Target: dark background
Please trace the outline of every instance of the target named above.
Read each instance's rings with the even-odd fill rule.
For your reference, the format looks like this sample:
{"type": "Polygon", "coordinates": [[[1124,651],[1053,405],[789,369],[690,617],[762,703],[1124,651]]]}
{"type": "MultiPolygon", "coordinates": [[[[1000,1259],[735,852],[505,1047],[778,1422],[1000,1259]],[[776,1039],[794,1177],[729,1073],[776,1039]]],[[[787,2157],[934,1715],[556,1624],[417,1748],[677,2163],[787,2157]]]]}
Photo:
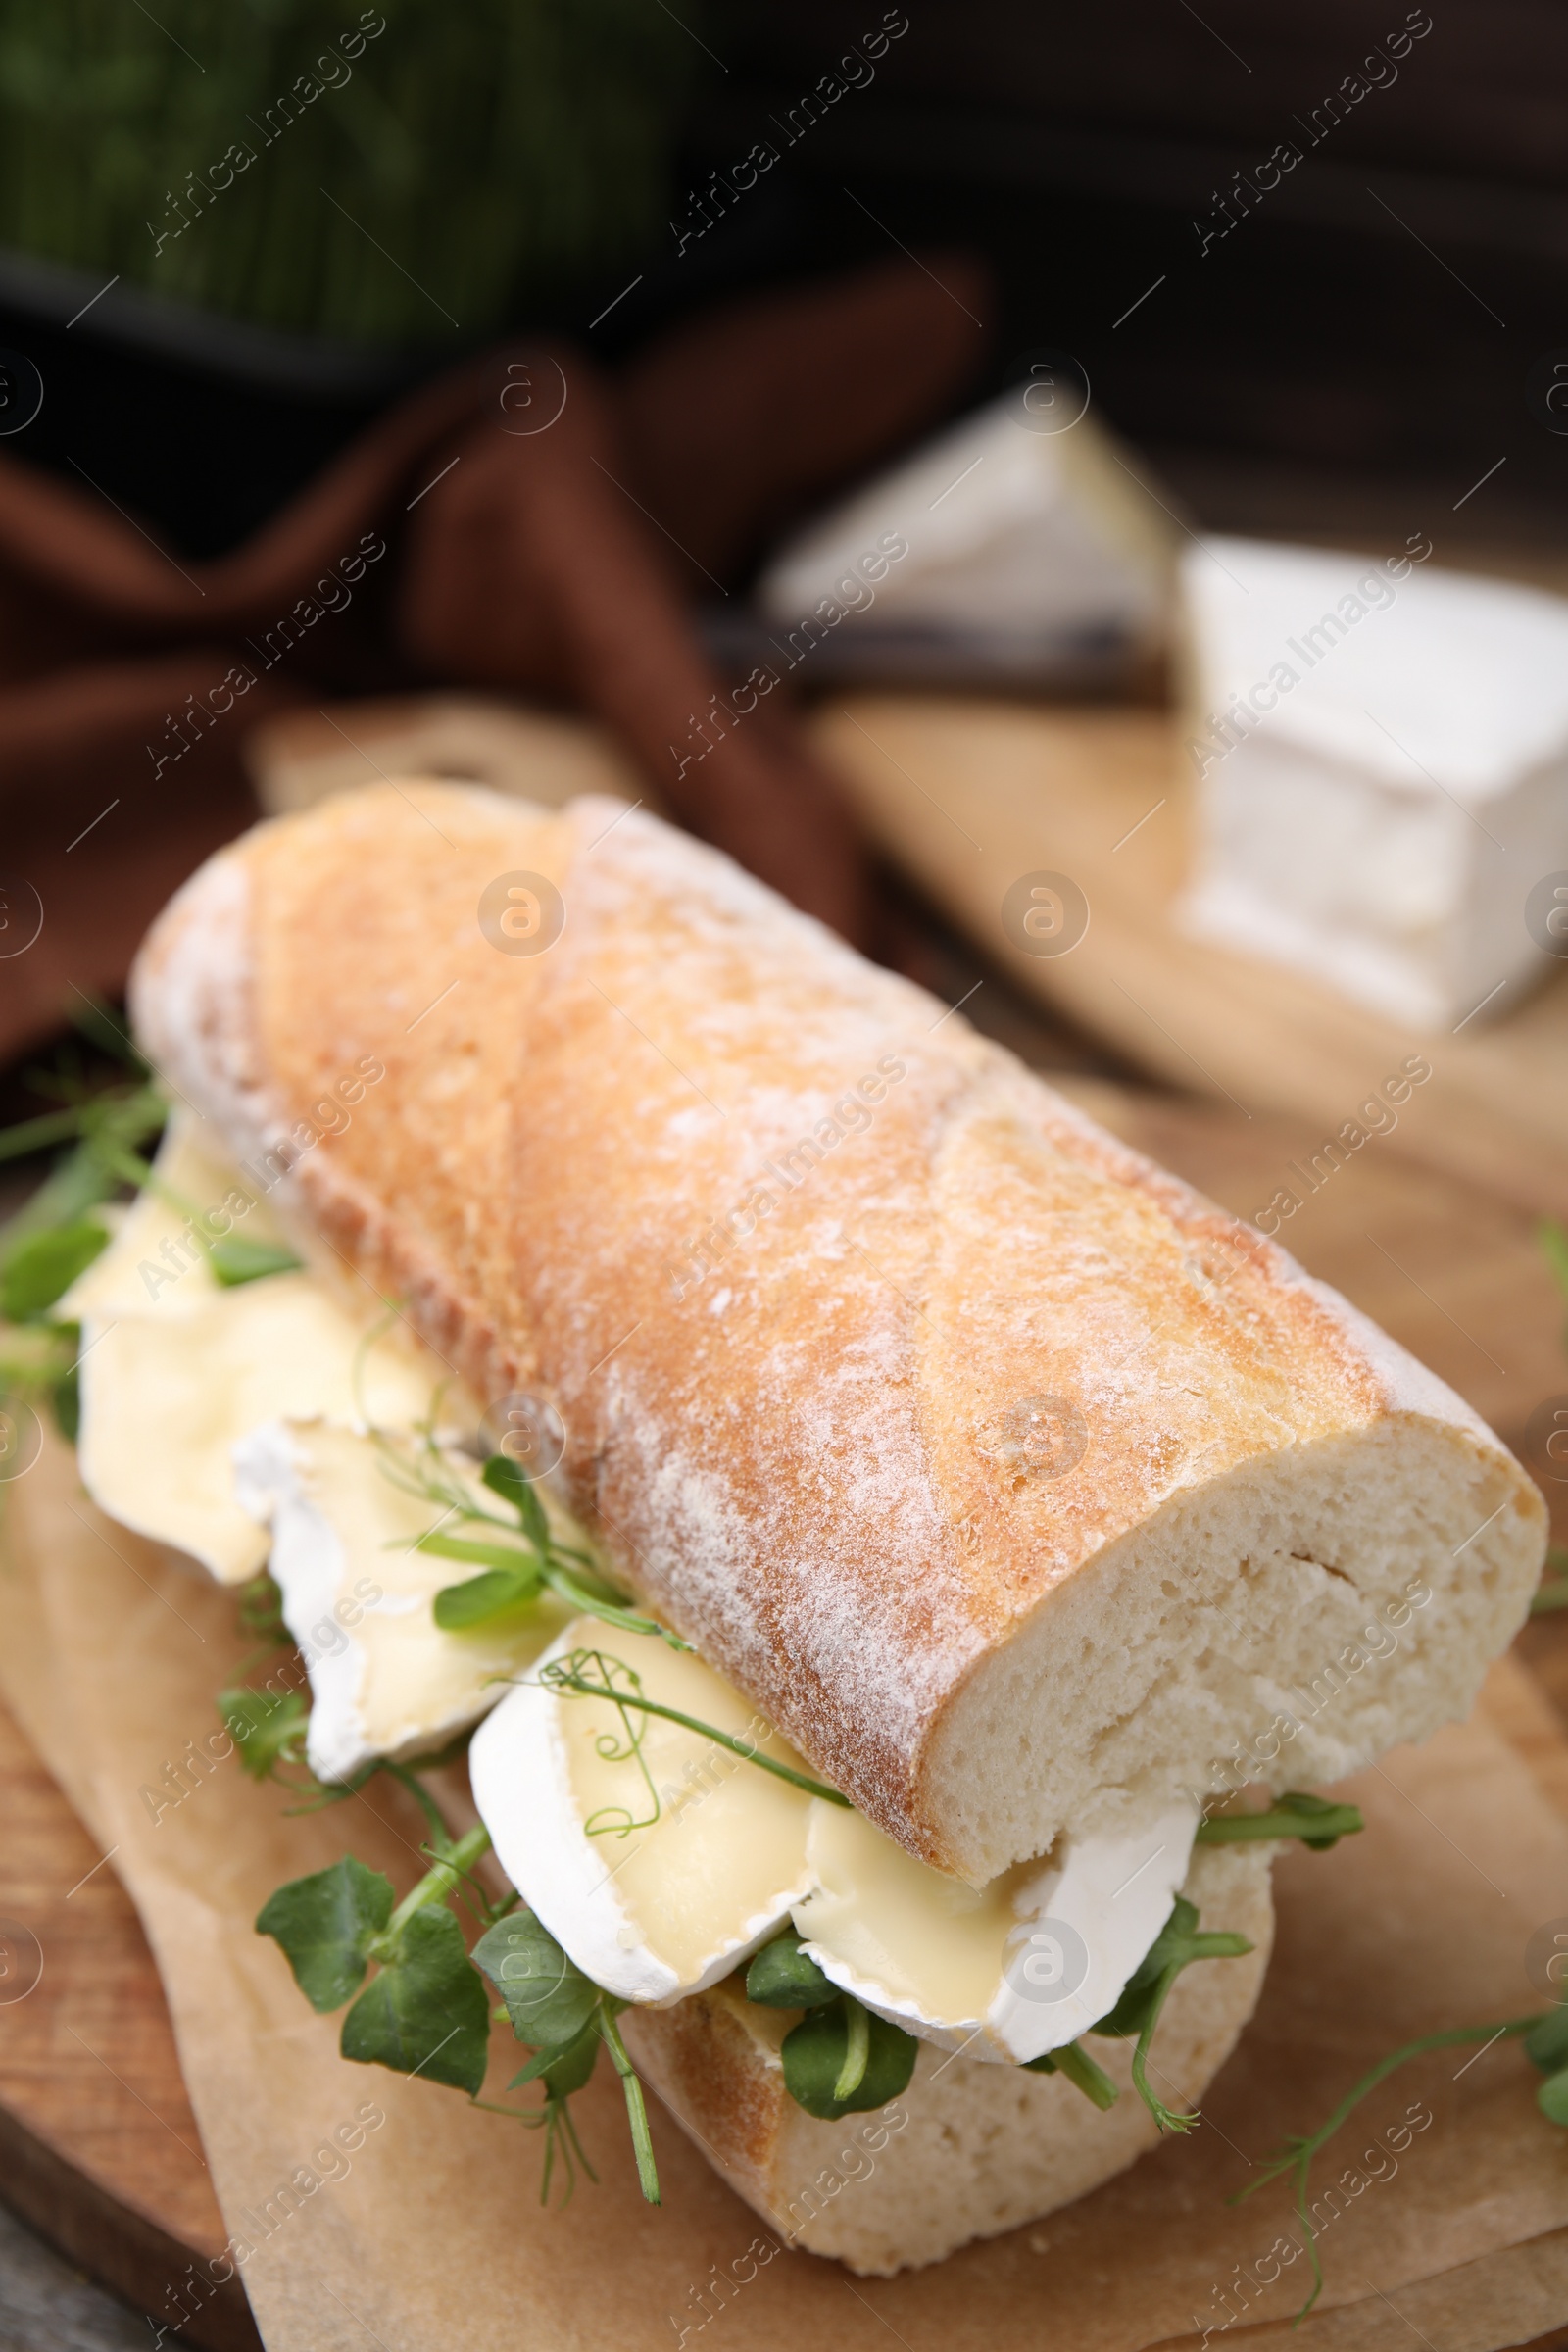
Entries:
{"type": "MultiPolygon", "coordinates": [[[[1145,450],[1201,521],[1267,532],[1372,537],[1446,526],[1443,561],[1489,542],[1548,557],[1568,516],[1568,439],[1549,431],[1529,378],[1568,353],[1568,13],[1542,0],[1433,0],[1432,28],[1316,147],[1301,125],[1383,40],[1428,12],[1351,0],[1262,10],[1229,0],[1133,0],[1094,13],[1010,0],[909,0],[907,32],[714,227],[677,259],[673,232],[642,258],[642,284],[616,303],[629,273],[518,301],[517,325],[567,329],[608,360],[714,299],[908,248],[965,245],[988,256],[999,277],[987,382],[1000,385],[1013,357],[1041,345],[1066,348],[1088,368],[1100,414],[1145,450]],[[1292,139],[1304,160],[1202,254],[1194,222],[1216,225],[1215,195],[1292,139]]],[[[126,343],[103,306],[69,336],[0,298],[0,342],[31,352],[50,386],[43,416],[9,451],[56,466],[68,447],[112,493],[198,556],[231,545],[349,439],[395,390],[462,357],[460,337],[389,365],[380,389],[288,390],[126,343]]],[[[882,0],[803,0],[786,8],[726,3],[680,13],[702,54],[676,170],[672,214],[689,218],[689,194],[736,163],[884,16],[882,0]]]]}

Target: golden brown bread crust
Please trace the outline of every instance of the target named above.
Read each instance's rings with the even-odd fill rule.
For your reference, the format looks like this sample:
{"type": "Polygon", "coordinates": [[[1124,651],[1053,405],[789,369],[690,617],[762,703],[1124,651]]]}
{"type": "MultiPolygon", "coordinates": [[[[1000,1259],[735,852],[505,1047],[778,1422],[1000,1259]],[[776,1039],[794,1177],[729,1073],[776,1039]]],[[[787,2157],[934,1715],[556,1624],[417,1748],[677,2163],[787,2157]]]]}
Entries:
{"type": "Polygon", "coordinates": [[[480,1396],[542,1389],[565,1418],[572,1493],[628,1578],[883,1828],[924,1858],[963,1870],[927,1782],[932,1740],[968,1678],[1107,1544],[1239,1467],[1413,1414],[1444,1424],[1490,1472],[1529,1548],[1540,1500],[1468,1409],[1284,1255],[1114,1140],[919,991],[871,966],[713,854],[614,802],[583,801],[555,816],[465,788],[414,783],[349,795],[248,836],[194,878],[154,929],[134,978],[134,1018],[154,1059],[245,1151],[277,1138],[365,1056],[386,1065],[345,1131],[311,1146],[290,1180],[298,1203],[337,1258],[390,1297],[480,1396]],[[481,889],[516,869],[552,876],[567,908],[564,933],[545,955],[499,954],[475,921],[481,889]],[[1019,1464],[1017,1407],[1042,1395],[1071,1399],[1088,1445],[1077,1465],[1044,1480],[1019,1464]]]}

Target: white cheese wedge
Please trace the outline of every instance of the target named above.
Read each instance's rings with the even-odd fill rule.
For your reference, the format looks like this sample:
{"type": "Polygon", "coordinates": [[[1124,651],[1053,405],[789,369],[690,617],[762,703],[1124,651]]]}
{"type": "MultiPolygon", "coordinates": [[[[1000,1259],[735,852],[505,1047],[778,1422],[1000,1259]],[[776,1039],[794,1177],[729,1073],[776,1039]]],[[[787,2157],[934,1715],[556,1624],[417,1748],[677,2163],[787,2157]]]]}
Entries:
{"type": "Polygon", "coordinates": [[[1164,641],[1175,597],[1175,525],[1090,413],[1064,430],[1042,429],[1079,406],[1063,383],[1054,395],[1071,408],[1047,408],[1048,389],[1037,382],[1025,400],[1019,390],[970,415],[807,528],[775,557],[759,583],[759,601],[773,626],[802,636],[807,644],[910,629],[991,647],[992,663],[1051,666],[1074,648],[1099,654],[1108,643],[1142,649],[1164,641]]]}
{"type": "Polygon", "coordinates": [[[222,1582],[242,1582],[265,1565],[269,1534],[235,1499],[231,1447],[259,1423],[291,1416],[405,1430],[423,1420],[450,1375],[442,1361],[406,1339],[398,1323],[367,1347],[365,1332],[314,1277],[293,1271],[196,1297],[176,1313],[83,1315],[78,1460],[84,1485],[97,1505],[132,1531],[185,1551],[222,1582]]]}
{"type": "Polygon", "coordinates": [[[1554,907],[1533,910],[1532,891],[1568,872],[1568,599],[1430,567],[1402,553],[1386,561],[1218,537],[1190,549],[1181,566],[1197,704],[1185,732],[1199,797],[1199,858],[1183,919],[1197,934],[1293,967],[1400,1023],[1427,1032],[1494,1018],[1551,968],[1557,932],[1541,935],[1554,907]]]}
{"type": "MultiPolygon", "coordinates": [[[[507,1875],[578,1966],[625,2001],[666,2004],[717,1982],[783,1926],[811,1883],[805,1850],[812,1798],[708,1738],[672,1723],[592,1698],[553,1693],[529,1678],[488,1717],[474,1737],[468,1759],[474,1798],[507,1875]]],[[[694,1656],[676,1652],[655,1637],[627,1635],[587,1616],[568,1625],[542,1664],[587,1649],[618,1662],[641,1680],[642,1695],[701,1719],[797,1771],[808,1769],[735,1690],[694,1656]]]]}
{"type": "Polygon", "coordinates": [[[1189,1868],[1197,1812],[1184,1804],[1139,1834],[1061,1839],[1059,1861],[1025,1863],[976,1890],[914,1860],[861,1815],[813,1801],[807,1847],[816,1888],[793,1909],[794,1923],[822,1971],[872,2009],[918,2035],[975,2058],[1024,2063],[1076,2038],[1110,2009],[1163,1926],[1189,1868]]]}
{"type": "Polygon", "coordinates": [[[91,1314],[104,1321],[125,1313],[186,1313],[220,1292],[205,1251],[192,1236],[190,1216],[175,1204],[175,1198],[203,1220],[210,1235],[232,1234],[248,1242],[289,1248],[288,1239],[268,1206],[260,1187],[242,1178],[214,1130],[178,1106],[172,1110],[153,1166],[158,1185],[144,1188],[118,1222],[112,1243],[75,1282],[54,1310],[61,1319],[81,1321],[91,1314]]]}
{"type": "MultiPolygon", "coordinates": [[[[428,1753],[487,1712],[559,1633],[571,1611],[548,1593],[525,1609],[463,1632],[445,1632],[435,1624],[431,1605],[440,1590],[480,1573],[475,1567],[418,1550],[416,1542],[446,1517],[441,1503],[406,1489],[418,1461],[414,1445],[338,1425],[294,1420],[263,1424],[233,1448],[238,1496],[244,1508],[271,1527],[270,1572],[281,1589],[283,1616],[303,1654],[312,1690],[307,1760],[321,1780],[346,1779],[368,1761],[428,1753]]],[[[442,1473],[492,1512],[499,1507],[465,1457],[444,1449],[442,1473]]],[[[582,1532],[546,1498],[553,1522],[562,1540],[581,1544],[582,1532]]],[[[451,1524],[450,1532],[474,1536],[485,1530],[451,1524]]]]}
{"type": "MultiPolygon", "coordinates": [[[[1027,1864],[977,1891],[915,1861],[861,1815],[801,1792],[695,1731],[537,1685],[537,1668],[480,1726],[469,1752],[474,1799],[512,1882],[579,1967],[624,2000],[666,2005],[722,1979],[792,1919],[823,1973],[880,2014],[939,2045],[1001,2062],[1025,2061],[1075,2038],[1110,2009],[1159,1932],[1187,1873],[1198,1816],[1186,1805],[1140,1834],[1063,1840],[1060,1859],[1027,1864]]],[[[539,1665],[591,1649],[640,1676],[640,1693],[742,1739],[797,1770],[807,1770],[738,1692],[708,1667],[648,1637],[626,1637],[585,1617],[567,1628],[539,1665]]]]}

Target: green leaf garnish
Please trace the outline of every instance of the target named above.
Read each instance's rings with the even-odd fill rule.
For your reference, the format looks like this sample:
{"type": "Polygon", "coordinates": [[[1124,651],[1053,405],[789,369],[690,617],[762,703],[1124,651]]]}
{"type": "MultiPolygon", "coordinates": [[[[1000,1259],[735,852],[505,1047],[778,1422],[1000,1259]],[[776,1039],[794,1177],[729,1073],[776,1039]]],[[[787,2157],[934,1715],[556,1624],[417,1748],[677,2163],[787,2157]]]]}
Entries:
{"type": "Polygon", "coordinates": [[[1568,2127],[1568,2071],[1559,2071],[1541,2084],[1537,2093],[1537,2102],[1541,2111],[1550,2122],[1561,2127],[1568,2127]]]}
{"type": "Polygon", "coordinates": [[[279,1273],[302,1269],[304,1261],[285,1247],[231,1234],[212,1241],[207,1245],[208,1261],[215,1278],[221,1287],[235,1287],[279,1273]]]}
{"type": "MultiPolygon", "coordinates": [[[[1457,2028],[1422,2036],[1386,2055],[1353,2085],[1313,2134],[1288,2138],[1281,2151],[1271,2158],[1253,2180],[1226,2201],[1236,2205],[1283,2176],[1294,2175],[1297,2214],[1310,2261],[1313,2284],[1295,2320],[1297,2326],[1310,2313],[1324,2286],[1323,2272],[1308,2198],[1311,2162],[1366,2096],[1402,2064],[1429,2051],[1476,2042],[1489,2043],[1506,2036],[1526,2036],[1527,2051],[1538,2031],[1553,2024],[1560,2011],[1486,2026],[1457,2028]]],[[[1568,2124],[1568,2082],[1555,2073],[1537,2095],[1544,2112],[1554,2123],[1568,2124]],[[1548,2105],[1545,2094],[1562,2082],[1562,2089],[1548,2105]]]]}
{"type": "Polygon", "coordinates": [[[256,1781],[278,1777],[277,1766],[302,1763],[310,1709],[302,1692],[295,1690],[275,1694],[240,1684],[220,1690],[216,1704],[232,1739],[243,1770],[256,1781]]]}
{"type": "Polygon", "coordinates": [[[51,1386],[48,1395],[59,1435],[69,1444],[74,1446],[79,1436],[80,1418],[80,1384],[78,1366],[73,1363],[51,1386]]]}
{"type": "Polygon", "coordinates": [[[1137,2038],[1132,2067],[1133,2084],[1161,2131],[1188,2132],[1198,2120],[1198,2115],[1174,2112],[1150,2088],[1146,2069],[1150,2045],[1166,1998],[1184,1969],[1198,1960],[1241,1956],[1254,1948],[1247,1937],[1232,1932],[1200,1932],[1197,1907],[1179,1895],[1163,1929],[1114,2005],[1090,2031],[1108,2037],[1137,2038]]]}
{"type": "Polygon", "coordinates": [[[324,1870],[290,1883],[276,1890],[256,1918],[256,1932],[272,1936],[281,1946],[302,1990],[318,2013],[331,2012],[352,1997],[366,1976],[371,1940],[389,1927],[394,1891],[390,1880],[349,1856],[324,1870]]]}
{"type": "Polygon", "coordinates": [[[1102,2111],[1107,2110],[1117,2101],[1119,2090],[1113,2081],[1078,2043],[1070,2042],[1032,2061],[1023,2062],[1023,2071],[1048,2073],[1060,2072],[1102,2111]]]}
{"type": "Polygon", "coordinates": [[[483,1484],[516,1511],[520,1527],[529,1544],[543,1556],[552,1544],[548,1518],[531,1480],[512,1458],[500,1452],[487,1456],[481,1475],[483,1484]]]}
{"type": "Polygon", "coordinates": [[[916,2038],[840,1991],[832,2003],[811,2009],[784,2037],[781,2052],[786,2089],[798,2105],[818,2119],[835,2121],[845,2114],[883,2106],[906,2089],[919,2051],[916,2038]]]}
{"type": "Polygon", "coordinates": [[[46,1313],[108,1245],[111,1235],[102,1223],[85,1217],[27,1236],[8,1253],[0,1279],[0,1314],[13,1323],[28,1322],[46,1313]]]}
{"type": "Polygon", "coordinates": [[[744,1982],[747,2000],[768,2007],[811,2009],[837,1998],[841,1990],[804,1950],[801,1936],[791,1929],[760,1948],[749,1964],[744,1982]]]}
{"type": "Polygon", "coordinates": [[[1568,2066],[1568,2004],[1563,2004],[1541,2017],[1525,2034],[1523,2047],[1533,2063],[1543,2072],[1551,2076],[1568,2066]]]}
{"type": "Polygon", "coordinates": [[[594,2015],[570,2043],[541,2047],[508,2084],[508,2089],[522,2087],[535,2080],[543,2081],[549,2098],[564,2100],[585,2086],[593,2073],[603,2042],[594,2015]]]}
{"type": "Polygon", "coordinates": [[[517,2039],[539,2049],[562,2048],[572,2043],[590,2022],[601,1996],[599,1986],[577,1968],[534,1914],[520,1909],[503,1918],[482,1936],[473,1951],[474,1962],[495,1983],[517,2039]]]}
{"type": "Polygon", "coordinates": [[[290,1644],[292,1640],[283,1616],[281,1588],[265,1568],[238,1589],[240,1628],[249,1638],[267,1650],[290,1644]]]}
{"type": "Polygon", "coordinates": [[[488,2004],[482,1984],[470,1965],[458,1919],[443,1902],[421,1904],[406,1919],[377,1975],[349,2009],[339,2044],[343,2057],[427,2078],[476,2094],[483,2084],[489,2026],[488,2004]]]}
{"type": "MultiPolygon", "coordinates": [[[[542,1582],[537,1572],[497,1567],[481,1575],[442,1589],[433,1601],[434,1623],[443,1631],[462,1632],[489,1622],[508,1611],[535,1600],[542,1582]]],[[[418,1548],[435,1549],[435,1543],[426,1543],[418,1548]]]]}
{"type": "Polygon", "coordinates": [[[553,2162],[558,2150],[564,2160],[570,2196],[573,2158],[592,2174],[575,2133],[566,2102],[591,2077],[600,2045],[605,2046],[621,2081],[640,2183],[646,2201],[658,2205],[661,2197],[643,2090],[615,2022],[623,2004],[601,1988],[577,1967],[535,1916],[518,1910],[492,1926],[474,1948],[473,1959],[497,1986],[517,2038],[535,2053],[508,2087],[515,2088],[540,2080],[547,2093],[544,2107],[517,2119],[544,2128],[546,2137],[540,2201],[548,2199],[553,2162]]]}
{"type": "Polygon", "coordinates": [[[447,1588],[433,1602],[434,1621],[448,1631],[463,1631],[538,1597],[547,1588],[580,1613],[593,1615],[621,1631],[660,1638],[677,1650],[688,1651],[691,1645],[659,1622],[629,1608],[623,1595],[600,1574],[587,1553],[557,1540],[534,1483],[509,1455],[490,1454],[480,1474],[482,1485],[512,1511],[511,1519],[485,1509],[450,1471],[427,1425],[422,1452],[414,1463],[383,1446],[382,1471],[406,1493],[420,1495],[441,1507],[444,1516],[416,1546],[441,1556],[470,1561],[512,1580],[505,1583],[474,1578],[465,1586],[447,1588]],[[442,1533],[447,1520],[496,1528],[508,1540],[472,1542],[442,1533]]]}
{"type": "Polygon", "coordinates": [[[1328,1800],[1304,1791],[1289,1791],[1276,1798],[1266,1811],[1217,1814],[1203,1819],[1196,1834],[1196,1843],[1214,1844],[1266,1839],[1296,1838],[1313,1850],[1328,1850],[1343,1837],[1362,1833],[1365,1823],[1357,1806],[1328,1800]]]}

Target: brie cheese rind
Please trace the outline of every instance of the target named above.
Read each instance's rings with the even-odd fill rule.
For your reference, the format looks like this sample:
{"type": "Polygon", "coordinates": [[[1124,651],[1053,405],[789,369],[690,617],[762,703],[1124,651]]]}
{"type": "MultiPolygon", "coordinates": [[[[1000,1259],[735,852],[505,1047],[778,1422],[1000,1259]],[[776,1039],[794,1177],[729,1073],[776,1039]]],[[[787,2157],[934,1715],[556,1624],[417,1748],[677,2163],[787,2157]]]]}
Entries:
{"type": "MultiPolygon", "coordinates": [[[[207,1217],[226,1200],[251,1197],[211,1132],[185,1113],[172,1113],[153,1166],[165,1194],[148,1185],[126,1211],[110,1244],[58,1303],[55,1314],[81,1323],[79,1468],[93,1502],[131,1531],[188,1553],[221,1582],[242,1583],[267,1564],[269,1536],[234,1496],[231,1446],[257,1425],[288,1415],[405,1430],[423,1421],[451,1380],[448,1367],[396,1324],[370,1341],[371,1316],[356,1321],[320,1280],[306,1271],[282,1272],[228,1289],[219,1284],[171,1194],[207,1217]]],[[[285,1237],[260,1201],[245,1214],[247,1240],[284,1243],[285,1237]]]]}
{"type": "MultiPolygon", "coordinates": [[[[552,1595],[461,1633],[437,1627],[431,1605],[440,1590],[477,1574],[475,1567],[417,1549],[418,1539],[444,1521],[439,1503],[408,1488],[418,1457],[412,1441],[291,1417],[257,1427],[232,1449],[237,1491],[242,1507],[271,1528],[270,1572],[281,1590],[283,1617],[301,1649],[313,1693],[306,1757],[319,1780],[338,1782],[378,1757],[396,1760],[430,1751],[482,1716],[555,1637],[571,1612],[552,1595]]],[[[497,1504],[465,1457],[443,1449],[441,1472],[489,1511],[497,1504]]],[[[555,1530],[564,1541],[582,1543],[582,1533],[552,1498],[543,1497],[555,1530]]]]}
{"type": "MultiPolygon", "coordinates": [[[[799,1791],[697,1732],[540,1683],[535,1669],[480,1726],[469,1752],[474,1800],[511,1881],[577,1965],[621,1999],[666,2006],[718,1982],[792,1920],[825,1976],[916,2036],[995,2062],[1022,2063],[1074,2039],[1109,2010],[1154,1940],[1187,1875],[1198,1816],[1185,1804],[1138,1834],[1061,1839],[1059,1852],[974,1889],[915,1860],[861,1815],[799,1791]]],[[[720,1676],[652,1637],[626,1636],[586,1617],[565,1628],[539,1665],[587,1649],[638,1676],[642,1695],[689,1714],[800,1770],[799,1760],[720,1676]]]]}
{"type": "Polygon", "coordinates": [[[1199,1816],[1189,1804],[1165,1813],[1151,1827],[1130,1835],[1061,1838],[1054,1858],[1021,1864],[976,1890],[918,1862],[860,1815],[816,1801],[812,1807],[807,1848],[816,1886],[793,1911],[794,1924],[822,1971],[868,2007],[919,2036],[973,2056],[1024,2063],[1076,2038],[1109,2010],[1163,1927],[1188,1871],[1199,1816]]]}
{"type": "MultiPolygon", "coordinates": [[[[556,1693],[531,1675],[485,1720],[469,1747],[469,1772],[476,1805],[512,1884],[584,1972],[621,2000],[666,2004],[720,1981],[778,1930],[812,1883],[806,1855],[810,1796],[736,1755],[701,1732],[590,1697],[556,1693]]],[[[546,1665],[579,1650],[596,1652],[639,1675],[644,1695],[698,1718],[797,1771],[809,1770],[735,1689],[693,1655],[675,1651],[656,1637],[631,1635],[583,1616],[567,1626],[540,1663],[546,1665]]]]}

